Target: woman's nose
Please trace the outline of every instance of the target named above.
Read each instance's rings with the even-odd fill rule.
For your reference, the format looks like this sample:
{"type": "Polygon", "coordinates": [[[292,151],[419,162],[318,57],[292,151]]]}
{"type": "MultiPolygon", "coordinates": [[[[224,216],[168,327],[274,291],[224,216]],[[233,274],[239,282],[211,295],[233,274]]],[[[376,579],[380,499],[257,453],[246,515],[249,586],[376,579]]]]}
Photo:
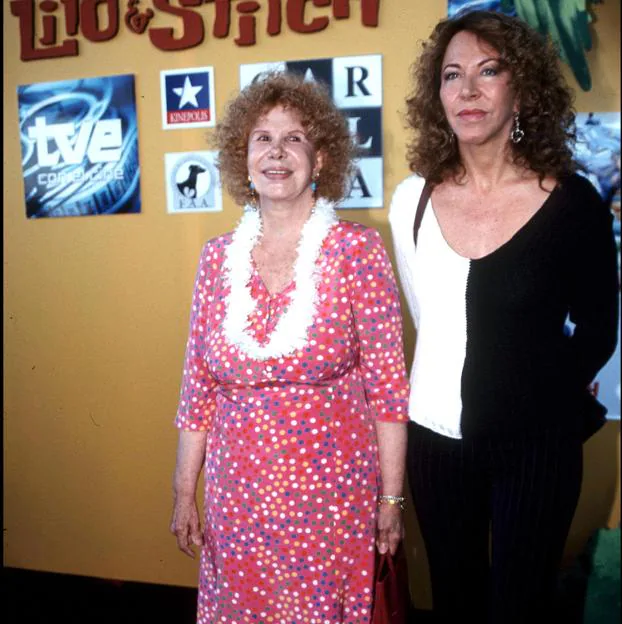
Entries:
{"type": "Polygon", "coordinates": [[[272,142],[270,149],[270,156],[274,158],[281,158],[284,156],[284,152],[283,145],[281,141],[276,140],[272,142]]]}
{"type": "Polygon", "coordinates": [[[471,99],[478,95],[478,90],[475,78],[467,76],[465,76],[463,80],[461,85],[461,89],[460,93],[463,98],[467,99],[471,99]]]}

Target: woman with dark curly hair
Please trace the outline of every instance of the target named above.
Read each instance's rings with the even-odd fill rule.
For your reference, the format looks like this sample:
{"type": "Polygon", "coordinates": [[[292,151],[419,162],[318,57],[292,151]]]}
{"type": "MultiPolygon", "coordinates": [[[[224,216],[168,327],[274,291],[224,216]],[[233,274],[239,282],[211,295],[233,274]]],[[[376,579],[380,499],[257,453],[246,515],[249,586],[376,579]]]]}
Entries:
{"type": "Polygon", "coordinates": [[[408,383],[404,365],[399,297],[389,258],[376,230],[337,218],[334,205],[348,190],[353,146],[346,122],[323,88],[296,75],[282,73],[266,75],[244,89],[230,104],[216,131],[220,170],[227,190],[246,209],[235,231],[210,240],[203,249],[196,278],[180,400],[176,421],[180,434],[174,482],[175,501],[171,528],[183,553],[193,556],[192,545],[202,546],[197,621],[201,623],[331,623],[363,624],[370,621],[375,550],[395,552],[402,535],[402,489],[405,466],[408,383]],[[197,479],[203,464],[205,481],[205,530],[201,531],[196,499],[197,479]]]}
{"type": "Polygon", "coordinates": [[[499,624],[547,622],[559,565],[580,492],[582,475],[582,442],[591,432],[591,417],[602,417],[603,408],[587,388],[615,349],[617,329],[617,269],[611,215],[590,183],[577,174],[569,143],[573,138],[572,95],[562,78],[555,52],[544,38],[519,19],[492,12],[476,11],[439,22],[414,66],[414,91],[407,101],[409,123],[415,134],[407,152],[413,174],[395,189],[390,215],[399,273],[417,332],[411,379],[408,467],[409,482],[429,562],[434,608],[444,622],[471,621],[499,624]],[[576,328],[571,335],[565,329],[568,316],[576,328]]]}

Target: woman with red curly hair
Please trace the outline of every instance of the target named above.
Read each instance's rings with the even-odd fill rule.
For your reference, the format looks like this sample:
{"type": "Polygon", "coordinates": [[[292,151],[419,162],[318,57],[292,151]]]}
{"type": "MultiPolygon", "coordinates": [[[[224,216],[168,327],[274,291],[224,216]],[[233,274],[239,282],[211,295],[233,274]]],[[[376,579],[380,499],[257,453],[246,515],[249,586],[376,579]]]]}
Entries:
{"type": "Polygon", "coordinates": [[[377,231],[336,217],[335,204],[348,190],[353,146],[346,122],[324,88],[295,75],[277,74],[260,77],[231,102],[215,133],[224,184],[236,202],[247,207],[235,231],[206,242],[196,278],[180,400],[176,421],[180,434],[174,484],[175,501],[171,528],[182,551],[193,557],[192,545],[202,546],[197,620],[198,624],[321,623],[362,624],[370,622],[375,550],[395,552],[402,535],[402,490],[405,459],[408,383],[404,365],[399,297],[389,258],[377,231]],[[195,500],[198,476],[203,465],[205,482],[205,518],[202,532],[195,500]]]}
{"type": "Polygon", "coordinates": [[[407,101],[409,125],[415,133],[407,153],[413,174],[395,189],[390,216],[399,273],[417,332],[411,379],[408,467],[409,482],[429,562],[434,608],[443,622],[471,621],[491,624],[548,623],[558,567],[580,492],[582,475],[582,441],[593,431],[591,421],[604,410],[587,388],[616,346],[618,286],[612,216],[589,181],[577,174],[569,143],[574,137],[571,93],[562,78],[556,54],[544,38],[519,19],[492,12],[476,11],[439,22],[414,66],[415,89],[407,101]],[[565,330],[568,316],[575,326],[573,334],[565,330]]]}

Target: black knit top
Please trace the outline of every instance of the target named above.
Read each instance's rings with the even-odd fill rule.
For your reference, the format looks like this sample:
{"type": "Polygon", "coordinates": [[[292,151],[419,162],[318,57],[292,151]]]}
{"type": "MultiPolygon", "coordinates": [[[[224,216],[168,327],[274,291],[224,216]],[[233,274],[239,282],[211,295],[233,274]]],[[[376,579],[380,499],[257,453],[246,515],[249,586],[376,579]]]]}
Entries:
{"type": "Polygon", "coordinates": [[[510,240],[488,255],[474,260],[459,256],[445,243],[429,203],[424,215],[415,251],[412,236],[412,219],[424,180],[412,175],[396,189],[390,215],[400,278],[418,332],[411,381],[410,418],[449,437],[506,436],[526,428],[537,430],[557,421],[568,422],[569,430],[579,430],[581,413],[592,399],[586,388],[615,350],[618,322],[618,273],[611,213],[591,184],[583,176],[573,175],[562,180],[531,219],[510,240]],[[570,336],[567,318],[576,326],[570,336]]]}

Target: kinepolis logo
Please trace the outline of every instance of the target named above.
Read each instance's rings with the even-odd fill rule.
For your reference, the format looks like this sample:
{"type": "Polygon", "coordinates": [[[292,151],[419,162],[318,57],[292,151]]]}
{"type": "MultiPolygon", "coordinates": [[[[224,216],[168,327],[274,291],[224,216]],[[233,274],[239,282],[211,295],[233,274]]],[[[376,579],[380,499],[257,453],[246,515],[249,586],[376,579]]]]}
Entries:
{"type": "Polygon", "coordinates": [[[168,213],[209,212],[222,211],[222,196],[218,171],[215,165],[216,152],[211,151],[172,153],[165,154],[165,161],[167,184],[168,213]]]}
{"type": "Polygon", "coordinates": [[[141,205],[139,182],[140,177],[134,83],[134,76],[123,75],[18,86],[18,97],[23,169],[27,217],[31,218],[130,213],[139,213],[141,205]]]}
{"type": "Polygon", "coordinates": [[[213,67],[201,67],[161,71],[161,90],[163,129],[207,127],[214,126],[215,122],[213,67]]]}

